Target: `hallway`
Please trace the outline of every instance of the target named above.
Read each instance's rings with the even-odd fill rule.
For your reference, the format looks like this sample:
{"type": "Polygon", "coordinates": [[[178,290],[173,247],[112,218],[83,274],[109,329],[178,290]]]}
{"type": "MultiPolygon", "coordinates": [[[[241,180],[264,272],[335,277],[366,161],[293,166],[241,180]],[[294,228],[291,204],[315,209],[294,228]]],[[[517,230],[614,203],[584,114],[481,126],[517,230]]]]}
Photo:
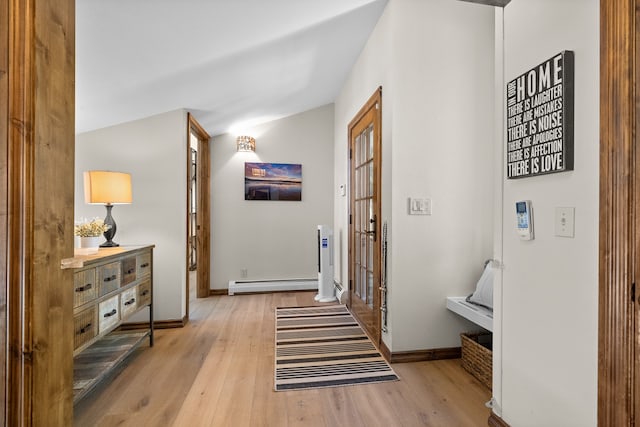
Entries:
{"type": "Polygon", "coordinates": [[[84,426],[362,426],[485,426],[490,412],[483,404],[490,399],[490,392],[461,368],[459,360],[394,364],[393,368],[402,380],[395,382],[314,390],[273,392],[274,334],[274,308],[280,306],[313,306],[313,292],[297,292],[213,297],[191,301],[191,321],[183,328],[158,330],[154,348],[143,347],[113,381],[100,387],[75,408],[75,426],[84,426]]]}

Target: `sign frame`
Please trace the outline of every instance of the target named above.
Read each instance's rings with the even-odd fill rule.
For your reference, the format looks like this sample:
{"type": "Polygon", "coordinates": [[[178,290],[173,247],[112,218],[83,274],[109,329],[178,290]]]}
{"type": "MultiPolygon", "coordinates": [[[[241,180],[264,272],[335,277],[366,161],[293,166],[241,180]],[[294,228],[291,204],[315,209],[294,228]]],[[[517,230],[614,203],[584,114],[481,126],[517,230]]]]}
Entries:
{"type": "Polygon", "coordinates": [[[506,84],[506,157],[506,175],[509,180],[569,171],[574,169],[574,51],[564,50],[510,81],[506,84]]]}

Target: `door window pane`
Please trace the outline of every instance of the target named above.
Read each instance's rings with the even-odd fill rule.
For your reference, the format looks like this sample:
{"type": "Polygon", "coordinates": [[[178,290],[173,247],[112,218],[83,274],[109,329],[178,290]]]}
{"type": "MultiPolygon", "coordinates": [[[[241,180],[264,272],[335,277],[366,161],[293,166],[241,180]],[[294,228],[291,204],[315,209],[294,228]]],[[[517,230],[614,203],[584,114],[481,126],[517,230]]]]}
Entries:
{"type": "Polygon", "coordinates": [[[368,167],[368,178],[367,176],[368,182],[368,189],[367,196],[372,197],[374,193],[373,190],[374,185],[373,166],[373,162],[369,162],[368,167]]]}
{"type": "Polygon", "coordinates": [[[368,159],[373,159],[374,155],[374,132],[373,125],[370,125],[368,129],[368,159]]]}

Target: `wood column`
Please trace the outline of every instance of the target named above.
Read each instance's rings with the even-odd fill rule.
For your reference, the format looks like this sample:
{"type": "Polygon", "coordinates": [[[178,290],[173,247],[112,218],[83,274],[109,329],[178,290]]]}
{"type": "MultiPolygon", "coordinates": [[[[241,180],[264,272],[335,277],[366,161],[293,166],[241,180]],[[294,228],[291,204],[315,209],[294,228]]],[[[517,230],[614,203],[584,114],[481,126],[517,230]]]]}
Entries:
{"type": "Polygon", "coordinates": [[[2,3],[0,14],[0,42],[4,48],[0,63],[0,79],[2,151],[0,155],[0,186],[4,197],[0,205],[0,270],[3,274],[4,284],[0,297],[5,299],[0,312],[0,326],[4,326],[8,340],[4,347],[6,359],[3,388],[4,399],[3,424],[12,426],[27,425],[67,426],[72,424],[73,342],[72,278],[70,270],[60,270],[60,261],[73,255],[75,59],[75,0],[9,0],[2,3]]]}
{"type": "Polygon", "coordinates": [[[7,425],[7,404],[7,356],[8,352],[7,337],[7,312],[6,308],[8,287],[6,282],[7,272],[7,193],[8,188],[7,177],[8,121],[8,97],[9,89],[8,78],[9,56],[9,6],[7,2],[2,2],[0,8],[0,196],[0,244],[0,277],[5,278],[4,286],[0,289],[0,331],[4,332],[0,335],[0,377],[2,381],[2,387],[0,387],[0,402],[4,406],[0,416],[0,425],[7,425]]]}
{"type": "Polygon", "coordinates": [[[634,258],[634,205],[637,201],[634,172],[636,110],[635,105],[635,41],[636,25],[635,14],[636,0],[600,0],[600,30],[601,52],[600,83],[600,158],[599,310],[598,426],[629,426],[633,417],[634,394],[633,390],[634,324],[633,284],[635,263],[634,258]]]}

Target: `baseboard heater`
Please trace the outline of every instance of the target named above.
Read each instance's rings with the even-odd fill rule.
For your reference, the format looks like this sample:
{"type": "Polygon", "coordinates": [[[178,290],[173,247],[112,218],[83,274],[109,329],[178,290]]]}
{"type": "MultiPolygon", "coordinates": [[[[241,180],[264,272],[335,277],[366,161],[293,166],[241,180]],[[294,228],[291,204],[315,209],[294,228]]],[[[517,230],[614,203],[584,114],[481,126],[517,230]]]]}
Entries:
{"type": "Polygon", "coordinates": [[[254,280],[247,280],[229,281],[228,288],[228,295],[233,295],[237,293],[255,293],[264,292],[287,291],[318,290],[318,279],[276,279],[274,280],[262,280],[258,281],[254,280]]]}

